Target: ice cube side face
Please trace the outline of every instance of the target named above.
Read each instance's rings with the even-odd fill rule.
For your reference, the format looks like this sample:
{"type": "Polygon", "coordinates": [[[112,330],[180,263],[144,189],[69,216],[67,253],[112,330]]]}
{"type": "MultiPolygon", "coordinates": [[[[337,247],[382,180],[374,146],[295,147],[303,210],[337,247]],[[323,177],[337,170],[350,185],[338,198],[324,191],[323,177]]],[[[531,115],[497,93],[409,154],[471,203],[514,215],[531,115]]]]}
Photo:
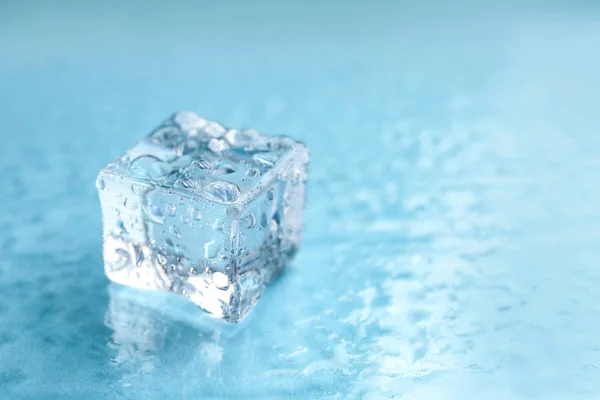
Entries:
{"type": "Polygon", "coordinates": [[[266,137],[252,130],[229,129],[189,112],[174,114],[120,158],[102,169],[96,181],[103,215],[103,253],[106,276],[113,281],[127,286],[173,292],[182,295],[215,317],[234,322],[241,320],[251,310],[266,286],[290,261],[300,245],[304,204],[308,150],[304,145],[285,137],[266,137]]]}

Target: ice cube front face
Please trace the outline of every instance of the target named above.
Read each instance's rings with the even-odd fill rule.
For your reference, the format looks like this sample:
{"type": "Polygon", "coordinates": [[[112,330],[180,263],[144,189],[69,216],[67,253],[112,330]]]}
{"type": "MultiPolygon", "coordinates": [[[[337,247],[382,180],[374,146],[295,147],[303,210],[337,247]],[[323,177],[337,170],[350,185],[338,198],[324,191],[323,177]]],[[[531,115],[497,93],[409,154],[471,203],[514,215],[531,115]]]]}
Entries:
{"type": "Polygon", "coordinates": [[[114,282],[135,287],[168,291],[181,294],[215,317],[237,322],[247,314],[258,299],[266,286],[288,263],[299,247],[303,217],[308,150],[304,145],[286,137],[265,137],[253,130],[229,129],[215,122],[206,120],[189,111],[173,115],[119,159],[102,169],[96,181],[103,215],[104,261],[106,275],[114,282]]]}

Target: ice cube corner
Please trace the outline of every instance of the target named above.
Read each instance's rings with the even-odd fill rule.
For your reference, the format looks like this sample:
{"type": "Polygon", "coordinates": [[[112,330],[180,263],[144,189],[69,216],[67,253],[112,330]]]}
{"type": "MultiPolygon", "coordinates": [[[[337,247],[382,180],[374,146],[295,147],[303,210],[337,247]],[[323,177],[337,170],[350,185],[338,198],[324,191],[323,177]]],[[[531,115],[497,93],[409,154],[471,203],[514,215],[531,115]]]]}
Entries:
{"type": "Polygon", "coordinates": [[[102,169],[96,181],[103,217],[103,252],[105,272],[111,281],[134,287],[167,291],[182,295],[215,317],[237,322],[247,315],[267,285],[290,261],[300,245],[307,173],[308,151],[305,145],[284,136],[264,136],[252,129],[231,129],[190,112],[174,114],[122,156],[102,169]]]}

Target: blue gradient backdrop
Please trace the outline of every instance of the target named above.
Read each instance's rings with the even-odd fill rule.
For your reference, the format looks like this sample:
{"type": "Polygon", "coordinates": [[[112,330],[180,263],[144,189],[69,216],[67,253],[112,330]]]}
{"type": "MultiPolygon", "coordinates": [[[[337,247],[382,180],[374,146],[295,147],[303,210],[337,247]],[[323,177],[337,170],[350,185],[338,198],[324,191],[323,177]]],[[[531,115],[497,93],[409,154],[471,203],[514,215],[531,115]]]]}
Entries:
{"type": "Polygon", "coordinates": [[[389,2],[172,2],[0,1],[0,399],[391,399],[600,399],[600,135],[600,8],[593,2],[501,2],[497,5],[389,2]],[[312,158],[304,244],[292,267],[266,293],[248,321],[238,327],[208,321],[181,299],[123,289],[108,283],[102,272],[100,214],[93,181],[98,170],[174,110],[188,109],[232,125],[291,135],[308,143],[312,158]]]}

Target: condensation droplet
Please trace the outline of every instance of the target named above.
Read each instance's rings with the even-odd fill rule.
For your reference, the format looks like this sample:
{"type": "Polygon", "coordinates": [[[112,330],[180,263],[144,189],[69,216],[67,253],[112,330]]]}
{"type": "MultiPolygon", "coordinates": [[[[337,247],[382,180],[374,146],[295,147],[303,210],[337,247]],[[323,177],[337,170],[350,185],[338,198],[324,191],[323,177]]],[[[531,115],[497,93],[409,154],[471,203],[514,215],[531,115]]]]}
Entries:
{"type": "Polygon", "coordinates": [[[102,179],[98,179],[96,182],[96,186],[98,190],[104,190],[105,188],[105,181],[102,179]]]}
{"type": "Polygon", "coordinates": [[[218,166],[218,167],[211,171],[214,175],[226,175],[230,174],[235,173],[237,169],[234,165],[230,164],[222,164],[218,166]]]}
{"type": "Polygon", "coordinates": [[[120,248],[119,248],[115,250],[115,263],[114,261],[115,266],[118,269],[126,267],[131,261],[129,252],[127,250],[120,248]]]}
{"type": "Polygon", "coordinates": [[[139,195],[143,195],[145,191],[146,190],[144,186],[139,184],[132,184],[131,189],[134,194],[139,195]]]}
{"type": "Polygon", "coordinates": [[[132,199],[128,198],[123,202],[124,206],[128,209],[133,210],[137,209],[139,205],[139,201],[136,199],[132,199]]]}
{"type": "Polygon", "coordinates": [[[229,182],[221,181],[217,181],[211,183],[204,188],[204,193],[208,195],[209,198],[220,201],[227,202],[233,202],[239,197],[240,193],[240,188],[235,184],[229,182]]]}
{"type": "Polygon", "coordinates": [[[263,167],[269,168],[273,167],[278,158],[277,154],[271,153],[257,153],[259,154],[254,154],[252,158],[256,163],[263,167]]]}
{"type": "Polygon", "coordinates": [[[256,220],[256,219],[253,213],[250,213],[246,218],[246,228],[249,229],[253,228],[255,226],[256,220]]]}
{"type": "Polygon", "coordinates": [[[147,220],[159,224],[163,224],[165,218],[160,208],[154,205],[144,205],[143,208],[144,214],[147,220]]]}
{"type": "Polygon", "coordinates": [[[125,225],[123,221],[122,220],[118,220],[117,223],[117,227],[120,233],[127,233],[127,230],[125,225]]]}
{"type": "Polygon", "coordinates": [[[187,224],[189,221],[189,217],[186,215],[182,215],[180,219],[182,223],[187,224]]]}
{"type": "Polygon", "coordinates": [[[181,239],[182,238],[182,234],[181,233],[177,228],[175,225],[173,225],[169,227],[169,232],[174,235],[177,239],[181,239]]]}
{"type": "Polygon", "coordinates": [[[170,203],[167,206],[167,211],[168,215],[173,216],[177,215],[176,214],[176,206],[174,204],[170,203]]]}
{"type": "Polygon", "coordinates": [[[168,126],[159,128],[151,134],[151,141],[167,148],[174,148],[178,146],[184,140],[184,136],[179,128],[174,126],[168,126]]]}
{"type": "Polygon", "coordinates": [[[173,241],[169,238],[168,237],[165,241],[165,244],[168,246],[173,247],[174,245],[173,241]]]}
{"type": "Polygon", "coordinates": [[[204,257],[210,259],[217,257],[218,254],[221,247],[221,244],[215,239],[212,240],[204,244],[204,257]]]}
{"type": "Polygon", "coordinates": [[[202,212],[198,209],[194,207],[193,206],[190,210],[192,218],[195,220],[199,220],[202,219],[202,212]]]}
{"type": "Polygon", "coordinates": [[[196,160],[192,161],[191,165],[198,168],[203,169],[211,169],[211,167],[212,167],[210,162],[204,159],[198,159],[200,160],[196,160]]]}
{"type": "Polygon", "coordinates": [[[260,223],[262,227],[267,227],[269,222],[269,219],[266,213],[263,212],[261,216],[261,221],[260,223]]]}
{"type": "Polygon", "coordinates": [[[183,205],[185,201],[184,197],[180,197],[179,200],[179,204],[182,205],[183,205]]]}
{"type": "Polygon", "coordinates": [[[271,188],[267,193],[267,197],[269,200],[273,200],[274,198],[275,192],[274,188],[271,188]]]}
{"type": "Polygon", "coordinates": [[[255,168],[248,168],[250,169],[246,170],[246,175],[251,177],[260,176],[261,174],[259,170],[255,168]]]}
{"type": "Polygon", "coordinates": [[[174,186],[175,187],[188,189],[193,187],[194,186],[194,182],[192,180],[184,178],[180,178],[175,181],[174,186]]]}
{"type": "Polygon", "coordinates": [[[231,206],[227,208],[227,212],[226,210],[228,216],[233,219],[237,219],[240,217],[241,211],[239,207],[233,206],[231,206]]]}
{"type": "Polygon", "coordinates": [[[213,223],[212,226],[214,230],[218,230],[220,231],[224,229],[224,222],[221,218],[217,218],[213,223]]]}
{"type": "Polygon", "coordinates": [[[135,176],[143,178],[155,180],[164,177],[172,172],[172,168],[169,164],[164,162],[153,156],[143,155],[133,160],[129,165],[129,171],[135,176]]]}

